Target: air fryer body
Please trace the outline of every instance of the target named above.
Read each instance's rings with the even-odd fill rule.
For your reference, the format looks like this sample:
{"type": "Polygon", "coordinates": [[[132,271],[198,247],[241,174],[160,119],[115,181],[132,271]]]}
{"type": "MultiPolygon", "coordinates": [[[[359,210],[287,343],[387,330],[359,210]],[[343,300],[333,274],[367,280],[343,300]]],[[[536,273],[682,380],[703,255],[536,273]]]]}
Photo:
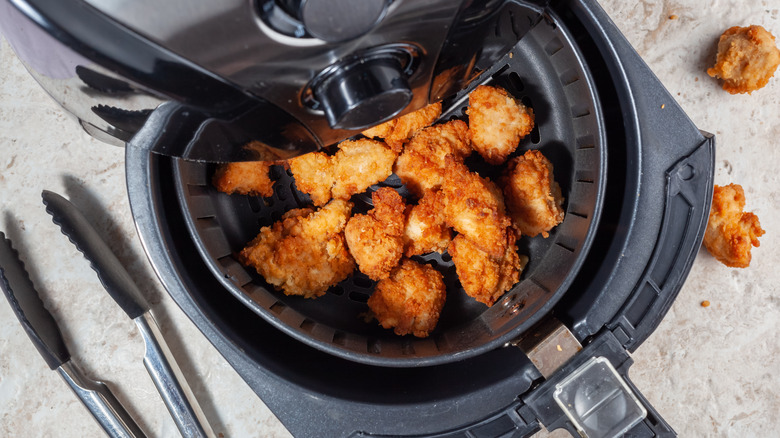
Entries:
{"type": "Polygon", "coordinates": [[[445,98],[467,87],[474,79],[508,51],[542,16],[543,6],[521,1],[495,0],[473,1],[343,0],[248,0],[171,2],[87,0],[7,0],[2,3],[2,31],[39,83],[95,137],[118,144],[132,140],[146,149],[168,155],[206,161],[227,161],[286,158],[336,143],[371,126],[445,98]],[[137,135],[148,121],[154,120],[155,130],[137,135]],[[167,136],[159,131],[160,124],[169,128],[167,136]]]}

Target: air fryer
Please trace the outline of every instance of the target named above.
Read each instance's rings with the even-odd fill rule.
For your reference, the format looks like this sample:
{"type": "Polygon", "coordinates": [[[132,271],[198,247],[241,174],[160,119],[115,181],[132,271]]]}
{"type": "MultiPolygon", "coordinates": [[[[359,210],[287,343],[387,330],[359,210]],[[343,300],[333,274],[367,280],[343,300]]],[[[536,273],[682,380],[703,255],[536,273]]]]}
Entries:
{"type": "MultiPolygon", "coordinates": [[[[225,197],[209,187],[210,166],[150,155],[141,149],[128,148],[128,181],[131,204],[150,256],[171,295],[295,436],[530,436],[543,426],[593,435],[666,436],[675,434],[629,380],[630,355],[656,328],[685,280],[701,242],[709,208],[714,164],[714,137],[698,131],[597,5],[583,1],[558,3],[483,80],[499,84],[528,99],[538,114],[548,110],[537,131],[520,148],[548,148],[567,197],[565,223],[548,239],[525,243],[532,260],[518,285],[490,309],[480,311],[458,306],[442,328],[444,340],[458,338],[447,331],[474,330],[466,340],[440,344],[395,337],[375,327],[351,327],[355,319],[336,320],[316,312],[362,307],[371,287],[357,277],[327,293],[317,310],[266,287],[259,278],[236,263],[230,255],[279,210],[295,207],[306,198],[290,189],[290,175],[276,168],[277,188],[273,199],[225,197]],[[560,321],[583,347],[551,375],[544,375],[532,361],[534,334],[550,335],[550,321],[560,321]],[[567,400],[581,400],[584,394],[597,394],[600,387],[609,409],[589,413],[564,408],[567,400]],[[577,240],[567,231],[574,223],[581,232],[577,240]],[[547,263],[564,253],[569,261],[547,263]],[[591,191],[587,195],[577,192],[581,186],[591,191]],[[603,430],[589,428],[596,422],[603,430]]],[[[432,262],[446,271],[447,259],[432,262]]],[[[382,184],[396,186],[392,178],[382,184]]]]}
{"type": "MultiPolygon", "coordinates": [[[[294,436],[417,436],[462,437],[529,436],[541,429],[565,428],[576,436],[669,436],[675,433],[629,380],[630,354],[652,333],[679,292],[703,238],[711,197],[714,167],[714,138],[695,127],[594,1],[437,3],[413,13],[412,1],[366,2],[378,7],[369,27],[347,29],[348,35],[326,35],[305,11],[317,1],[227,2],[221,14],[203,15],[201,37],[226,42],[219,20],[250,9],[257,25],[283,35],[292,50],[268,49],[268,57],[253,63],[241,47],[258,48],[253,42],[219,51],[194,49],[192,26],[186,13],[167,34],[138,18],[147,2],[127,5],[126,15],[111,17],[125,31],[120,43],[94,40],[93,30],[75,26],[85,16],[100,24],[111,12],[99,2],[29,0],[35,6],[62,13],[37,20],[54,26],[17,30],[14,35],[39,35],[69,55],[78,85],[100,99],[81,108],[59,93],[63,83],[35,67],[35,57],[25,59],[36,78],[96,136],[126,143],[127,185],[134,219],[151,263],[171,296],[294,436]],[[234,260],[232,254],[285,211],[308,203],[306,196],[295,190],[292,176],[277,166],[274,197],[264,198],[220,195],[209,184],[215,161],[285,156],[316,149],[356,133],[362,127],[415,109],[430,101],[444,99],[445,118],[462,117],[467,93],[480,83],[501,85],[536,111],[537,127],[518,149],[540,149],[553,161],[565,198],[566,220],[547,238],[521,239],[520,251],[531,258],[520,282],[490,309],[467,300],[458,285],[448,256],[431,255],[420,258],[448,275],[448,301],[439,326],[428,340],[402,338],[358,318],[374,285],[359,273],[313,302],[284,296],[234,260]],[[302,68],[313,41],[340,56],[335,66],[290,76],[295,86],[264,87],[256,74],[302,68]],[[389,42],[393,32],[408,28],[414,17],[425,17],[444,30],[416,42],[437,48],[426,61],[411,47],[389,42]],[[378,77],[404,76],[410,92],[380,86],[352,96],[361,86],[351,74],[361,59],[370,60],[378,77]],[[343,106],[345,100],[370,101],[373,92],[388,99],[388,110],[365,119],[365,105],[343,106]],[[274,147],[248,152],[238,146],[258,136],[274,147]],[[146,58],[129,56],[124,50],[136,44],[154,49],[146,58]],[[347,84],[348,95],[331,96],[328,81],[347,84]],[[175,85],[171,74],[185,70],[187,80],[175,85]],[[445,82],[435,80],[453,67],[458,74],[445,82]]],[[[354,197],[358,211],[370,208],[370,194],[354,197]]],[[[406,192],[393,176],[381,184],[406,192]]],[[[475,157],[468,165],[488,172],[488,168],[475,157]]]]}

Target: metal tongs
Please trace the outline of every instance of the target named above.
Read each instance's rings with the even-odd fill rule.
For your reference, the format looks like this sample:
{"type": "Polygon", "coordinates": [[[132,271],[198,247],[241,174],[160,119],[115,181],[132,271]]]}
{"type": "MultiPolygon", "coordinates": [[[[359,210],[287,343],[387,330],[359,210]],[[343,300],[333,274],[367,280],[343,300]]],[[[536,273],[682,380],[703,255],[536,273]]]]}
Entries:
{"type": "MultiPolygon", "coordinates": [[[[137,325],[145,344],[144,364],[183,437],[211,437],[215,436],[165,341],[145,299],[137,286],[114,254],[83,215],[72,203],[56,193],[44,191],[42,195],[47,211],[62,231],[89,261],[108,293],[137,325]]],[[[0,231],[0,286],[31,340],[52,370],[56,369],[110,437],[146,437],[142,430],[104,383],[87,378],[71,359],[59,329],[51,314],[46,310],[17,252],[4,234],[0,231]]]]}

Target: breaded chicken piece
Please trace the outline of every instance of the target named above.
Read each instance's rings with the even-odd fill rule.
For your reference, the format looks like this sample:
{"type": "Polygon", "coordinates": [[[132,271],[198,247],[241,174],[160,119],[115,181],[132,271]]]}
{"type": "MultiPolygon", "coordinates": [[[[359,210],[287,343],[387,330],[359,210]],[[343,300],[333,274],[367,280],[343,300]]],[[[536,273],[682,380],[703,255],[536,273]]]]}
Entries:
{"type": "Polygon", "coordinates": [[[519,256],[517,252],[516,239],[513,233],[508,233],[505,253],[502,257],[496,258],[490,256],[479,248],[462,234],[454,238],[448,249],[454,263],[459,280],[466,294],[485,304],[490,307],[507,291],[511,289],[519,280],[520,275],[528,260],[528,256],[519,256]]]}
{"type": "Polygon", "coordinates": [[[284,291],[285,295],[295,295],[311,298],[322,296],[329,287],[347,278],[355,270],[355,262],[348,250],[343,231],[352,208],[352,203],[335,199],[322,208],[315,211],[309,208],[295,209],[286,213],[281,220],[268,227],[263,227],[257,237],[250,242],[238,255],[238,261],[247,266],[252,266],[264,277],[267,282],[284,291]]]}
{"type": "Polygon", "coordinates": [[[446,183],[441,187],[444,199],[444,208],[445,222],[491,256],[495,258],[502,257],[506,251],[507,229],[512,223],[505,213],[504,199],[499,188],[491,181],[469,171],[467,167],[450,156],[446,160],[446,183]]]}
{"type": "Polygon", "coordinates": [[[469,118],[469,125],[472,135],[472,146],[488,163],[496,165],[505,162],[508,156],[514,152],[518,146],[521,139],[530,133],[534,126],[534,115],[532,110],[513,98],[503,88],[481,85],[471,92],[469,96],[469,106],[466,111],[469,118]]]}
{"type": "Polygon", "coordinates": [[[333,157],[333,173],[335,180],[331,195],[335,199],[348,199],[353,195],[364,191],[370,186],[385,180],[392,174],[393,164],[397,157],[397,153],[392,150],[383,142],[369,139],[361,139],[353,141],[349,140],[339,144],[339,149],[333,157]]]}
{"type": "Polygon", "coordinates": [[[441,115],[442,107],[440,101],[426,106],[413,112],[368,129],[361,133],[368,138],[382,138],[396,153],[400,153],[405,143],[419,130],[432,124],[441,115]]]}
{"type": "Polygon", "coordinates": [[[315,206],[322,206],[332,199],[348,200],[352,195],[363,192],[369,187],[382,181],[391,175],[393,164],[398,155],[382,142],[368,139],[362,139],[353,141],[345,141],[339,144],[339,149],[332,157],[322,152],[314,152],[290,159],[289,165],[295,179],[298,190],[309,195],[315,206]]]}
{"type": "Polygon", "coordinates": [[[239,162],[227,163],[219,165],[212,178],[212,184],[221,192],[229,194],[240,194],[245,195],[269,197],[273,195],[273,186],[274,182],[269,178],[269,171],[273,162],[259,161],[252,162],[239,162]]]}
{"type": "Polygon", "coordinates": [[[715,186],[709,219],[704,238],[704,244],[708,251],[719,261],[729,267],[743,268],[748,267],[752,259],[751,246],[761,246],[758,238],[765,233],[761,227],[758,218],[754,213],[744,212],[745,200],[743,188],[737,184],[730,184],[726,186],[715,186]]]}
{"type": "Polygon", "coordinates": [[[444,253],[452,238],[452,230],[446,224],[444,214],[444,200],[441,190],[428,190],[416,205],[407,206],[404,233],[404,256],[409,257],[434,252],[444,253]]]}
{"type": "Polygon", "coordinates": [[[390,277],[379,282],[368,301],[368,305],[373,315],[384,329],[393,328],[396,335],[412,334],[417,337],[423,338],[428,336],[435,327],[446,299],[446,290],[442,274],[429,265],[420,264],[410,259],[405,259],[391,272],[390,277]]]}
{"type": "Polygon", "coordinates": [[[328,203],[331,198],[331,190],[335,181],[331,162],[332,158],[323,152],[312,152],[293,158],[288,161],[291,170],[295,179],[296,188],[300,191],[309,195],[312,201],[315,206],[322,206],[328,203]]]}
{"type": "Polygon", "coordinates": [[[552,163],[538,150],[529,150],[522,156],[513,158],[508,163],[501,180],[504,196],[509,214],[513,226],[518,233],[532,237],[541,234],[546,239],[549,235],[549,231],[563,221],[564,213],[562,206],[564,201],[559,184],[554,180],[553,167],[552,163]]]}
{"type": "Polygon", "coordinates": [[[365,215],[360,214],[352,216],[346,224],[345,236],[348,247],[360,270],[373,280],[380,280],[388,278],[392,269],[396,267],[401,258],[403,250],[404,215],[405,203],[403,199],[393,188],[383,187],[371,194],[374,208],[365,215]]]}
{"type": "Polygon", "coordinates": [[[718,51],[715,65],[707,70],[709,76],[723,79],[723,89],[732,94],[745,93],[750,93],[765,86],[780,64],[780,51],[776,45],[774,36],[760,25],[753,25],[748,27],[735,26],[728,29],[719,37],[718,51]]]}
{"type": "Polygon", "coordinates": [[[461,161],[471,153],[469,126],[461,120],[454,120],[447,123],[436,125],[422,129],[410,140],[397,160],[394,167],[394,171],[410,191],[419,197],[423,196],[425,191],[440,187],[444,181],[446,164],[445,157],[450,155],[461,161]]]}

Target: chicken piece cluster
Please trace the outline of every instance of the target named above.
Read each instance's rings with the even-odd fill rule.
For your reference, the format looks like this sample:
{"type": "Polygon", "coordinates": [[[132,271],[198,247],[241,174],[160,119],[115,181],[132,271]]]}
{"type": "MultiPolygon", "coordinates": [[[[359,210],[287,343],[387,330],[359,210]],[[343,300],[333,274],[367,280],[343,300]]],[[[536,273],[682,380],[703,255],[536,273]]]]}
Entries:
{"type": "Polygon", "coordinates": [[[308,208],[294,209],[287,212],[282,219],[271,226],[261,228],[260,233],[237,255],[242,264],[254,267],[265,279],[268,283],[283,290],[285,294],[313,298],[323,295],[330,286],[346,279],[355,270],[355,262],[348,250],[343,231],[350,216],[353,204],[342,200],[333,200],[321,209],[315,210],[308,208]]]}
{"type": "Polygon", "coordinates": [[[758,247],[760,243],[758,239],[764,232],[760,225],[758,217],[753,212],[743,212],[746,202],[743,187],[735,183],[724,186],[715,185],[709,219],[704,238],[704,244],[707,250],[719,261],[729,267],[745,268],[749,266],[752,258],[751,253],[752,246],[758,247]]]}
{"type": "Polygon", "coordinates": [[[552,164],[538,150],[527,151],[524,155],[509,159],[519,146],[520,140],[531,132],[534,122],[533,112],[499,87],[479,86],[469,96],[468,121],[455,120],[433,125],[442,112],[438,103],[362,132],[365,138],[343,141],[333,155],[316,151],[288,161],[298,190],[308,194],[317,210],[305,208],[289,211],[280,221],[262,231],[240,254],[240,262],[254,267],[269,283],[290,294],[312,298],[322,295],[328,287],[348,277],[356,267],[378,284],[368,301],[369,312],[382,326],[400,335],[428,336],[435,327],[447,296],[442,274],[433,267],[410,259],[414,256],[449,251],[464,292],[489,307],[516,284],[529,258],[518,253],[517,240],[522,236],[549,235],[550,230],[563,220],[561,189],[554,180],[552,164]],[[395,172],[414,197],[407,202],[394,188],[382,187],[372,193],[373,209],[350,217],[351,197],[386,179],[395,172]],[[464,161],[475,151],[489,164],[503,167],[503,176],[495,182],[471,170],[464,161]]]}
{"type": "Polygon", "coordinates": [[[723,80],[722,88],[731,94],[750,93],[764,87],[773,76],[780,63],[780,49],[776,46],[775,37],[763,27],[758,25],[753,25],[746,27],[733,26],[722,33],[719,39],[717,56],[715,65],[707,70],[709,76],[719,78],[723,80]]]}
{"type": "Polygon", "coordinates": [[[341,142],[338,146],[338,150],[332,157],[322,152],[313,152],[289,160],[290,167],[295,177],[296,185],[301,192],[309,194],[315,206],[322,206],[332,199],[349,200],[353,195],[363,192],[369,187],[382,181],[391,175],[393,165],[398,154],[382,142],[370,139],[360,139],[341,142]]]}
{"type": "Polygon", "coordinates": [[[372,193],[372,199],[374,208],[365,215],[358,214],[351,217],[347,223],[345,230],[346,241],[352,255],[355,259],[360,270],[373,280],[382,280],[390,277],[390,272],[399,262],[403,253],[403,238],[405,215],[405,203],[402,197],[393,188],[383,187],[372,193]]]}

